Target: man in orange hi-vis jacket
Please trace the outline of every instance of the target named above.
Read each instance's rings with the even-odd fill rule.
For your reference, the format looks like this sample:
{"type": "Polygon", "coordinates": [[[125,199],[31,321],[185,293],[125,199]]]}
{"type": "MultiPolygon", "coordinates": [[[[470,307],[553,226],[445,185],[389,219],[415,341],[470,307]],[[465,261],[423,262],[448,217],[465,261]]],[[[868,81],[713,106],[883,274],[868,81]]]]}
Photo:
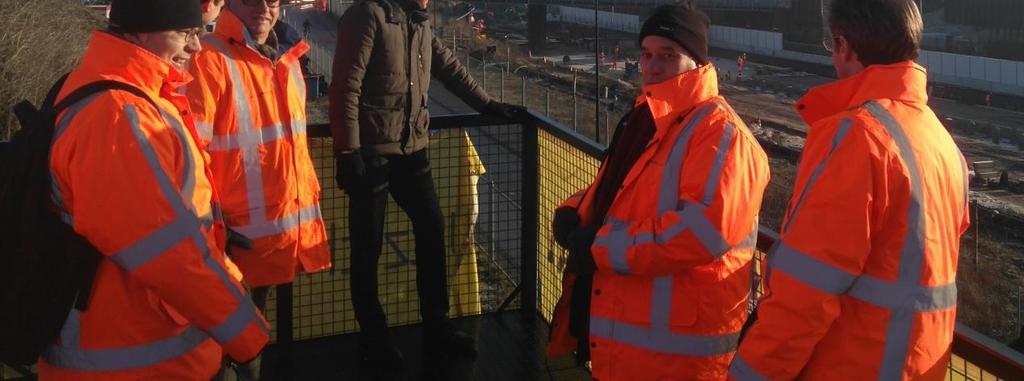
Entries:
{"type": "Polygon", "coordinates": [[[228,0],[215,31],[203,38],[203,48],[191,69],[196,81],[189,85],[187,91],[201,139],[210,155],[214,181],[221,193],[226,222],[232,228],[253,241],[252,249],[231,248],[232,258],[239,266],[248,284],[254,288],[254,299],[260,308],[265,304],[268,286],[292,282],[297,271],[312,272],[331,267],[328,243],[318,201],[320,189],[307,144],[305,103],[306,91],[298,60],[309,48],[294,29],[277,21],[280,9],[279,0],[228,0]]]}
{"type": "Polygon", "coordinates": [[[94,34],[80,66],[70,74],[58,97],[58,102],[76,89],[100,80],[113,80],[136,87],[154,102],[124,90],[111,90],[81,100],[59,116],[50,161],[53,179],[53,197],[69,224],[105,255],[97,271],[88,309],[71,311],[56,343],[44,352],[37,369],[41,380],[123,380],[156,379],[208,380],[220,369],[223,353],[242,363],[256,357],[268,341],[268,326],[234,275],[224,254],[225,232],[206,160],[195,142],[196,128],[188,114],[189,104],[177,90],[191,79],[183,68],[198,50],[202,23],[198,0],[115,0],[112,5],[110,29],[94,34]]]}
{"type": "MultiPolygon", "coordinates": [[[[320,186],[310,156],[306,132],[306,88],[298,59],[310,49],[297,31],[284,22],[278,22],[283,0],[227,0],[214,32],[203,37],[203,47],[190,71],[197,79],[186,88],[201,138],[210,157],[214,181],[222,197],[224,214],[228,226],[254,242],[251,248],[232,247],[229,254],[253,289],[253,300],[262,311],[268,298],[269,286],[292,282],[297,272],[315,272],[331,267],[331,257],[319,203],[320,186]]],[[[253,379],[258,377],[258,368],[254,364],[248,371],[253,379]]]]}
{"type": "Polygon", "coordinates": [[[913,0],[837,0],[832,3],[830,14],[831,36],[825,42],[841,80],[811,90],[796,106],[810,128],[791,201],[777,246],[768,254],[767,295],[761,300],[756,321],[745,338],[729,372],[737,380],[788,380],[796,378],[814,380],[942,380],[947,367],[956,311],[956,271],[960,236],[968,226],[967,166],[953,140],[927,105],[925,70],[912,61],[918,56],[922,19],[913,0]]]}
{"type": "Polygon", "coordinates": [[[657,8],[641,29],[640,37],[644,87],[633,111],[622,119],[594,184],[559,207],[553,222],[556,241],[570,250],[561,300],[556,307],[548,355],[576,352],[578,361],[591,360],[594,379],[604,381],[631,380],[725,379],[746,315],[752,275],[752,257],[757,231],[757,214],[769,176],[767,156],[734,111],[719,94],[716,69],[709,63],[707,49],[708,18],[703,13],[689,5],[670,5],[657,8]]]}

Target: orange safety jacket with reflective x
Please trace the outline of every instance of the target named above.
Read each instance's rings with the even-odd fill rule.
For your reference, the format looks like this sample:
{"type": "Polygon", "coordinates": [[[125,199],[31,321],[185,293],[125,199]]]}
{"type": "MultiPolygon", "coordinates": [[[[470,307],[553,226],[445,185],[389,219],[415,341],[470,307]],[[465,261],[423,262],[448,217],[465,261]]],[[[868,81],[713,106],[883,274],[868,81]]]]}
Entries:
{"type": "Polygon", "coordinates": [[[237,263],[249,285],[257,287],[288,283],[293,280],[297,271],[314,272],[331,267],[329,247],[319,203],[320,186],[310,155],[306,132],[306,88],[298,59],[310,48],[287,23],[279,22],[275,30],[281,54],[274,62],[256,50],[256,44],[241,21],[228,10],[220,16],[216,31],[202,38],[203,50],[199,53],[191,70],[196,80],[186,88],[203,144],[210,155],[214,181],[220,193],[227,225],[254,241],[252,249],[230,248],[232,260],[237,263]]]}
{"type": "Polygon", "coordinates": [[[729,372],[737,380],[833,379],[838,380],[942,380],[947,366],[956,312],[956,271],[961,235],[969,226],[967,169],[965,162],[954,141],[927,105],[925,69],[910,61],[889,65],[872,65],[853,77],[812,89],[796,106],[810,127],[788,211],[781,230],[781,241],[768,253],[767,290],[759,305],[757,322],[752,325],[729,372]]]}
{"type": "Polygon", "coordinates": [[[224,230],[205,158],[195,142],[195,126],[187,115],[189,103],[177,90],[191,79],[189,75],[171,66],[169,62],[105,32],[95,32],[80,67],[70,74],[57,100],[85,85],[100,80],[117,80],[141,89],[159,106],[126,91],[109,91],[84,99],[61,114],[56,125],[50,161],[53,179],[53,196],[66,221],[104,255],[97,272],[86,311],[71,310],[57,342],[42,354],[38,369],[41,380],[210,379],[221,366],[223,352],[242,362],[255,357],[269,341],[268,326],[234,275],[224,253],[224,230]]]}
{"type": "MultiPolygon", "coordinates": [[[[746,315],[753,274],[752,257],[757,235],[757,217],[763,193],[769,181],[768,158],[737,114],[718,93],[716,70],[710,64],[658,84],[645,86],[637,104],[648,103],[657,129],[650,143],[629,171],[598,232],[592,251],[597,267],[593,280],[589,335],[593,377],[598,380],[724,379],[746,315]]],[[[577,346],[568,332],[572,274],[567,274],[565,286],[555,312],[548,355],[564,354],[577,346]]],[[[606,165],[584,195],[578,213],[587,221],[600,180],[606,165]]]]}

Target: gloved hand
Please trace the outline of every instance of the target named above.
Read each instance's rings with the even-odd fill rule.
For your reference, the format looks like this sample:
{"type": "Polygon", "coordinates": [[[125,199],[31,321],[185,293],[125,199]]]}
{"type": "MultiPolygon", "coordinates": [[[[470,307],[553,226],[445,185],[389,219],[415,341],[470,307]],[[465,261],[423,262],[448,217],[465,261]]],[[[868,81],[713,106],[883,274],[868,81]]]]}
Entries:
{"type": "Polygon", "coordinates": [[[569,254],[567,266],[567,271],[580,275],[593,274],[596,270],[596,263],[593,258],[591,248],[595,239],[598,229],[594,227],[584,227],[573,230],[569,235],[567,239],[569,246],[569,254]]]}
{"type": "Polygon", "coordinates": [[[227,226],[226,231],[226,240],[228,247],[229,253],[231,247],[236,247],[240,248],[244,250],[252,250],[253,245],[253,241],[249,238],[233,229],[227,226]]]}
{"type": "Polygon", "coordinates": [[[552,222],[552,230],[555,241],[562,247],[568,249],[569,247],[568,238],[571,233],[579,227],[581,220],[576,208],[566,206],[556,209],[552,222]]]}
{"type": "Polygon", "coordinates": [[[519,120],[525,118],[527,111],[525,107],[494,101],[493,100],[485,105],[485,112],[508,119],[513,120],[519,120]]]}
{"type": "Polygon", "coordinates": [[[350,193],[358,188],[360,180],[366,175],[366,167],[360,150],[357,149],[351,152],[340,154],[336,156],[336,181],[339,189],[350,193]]]}

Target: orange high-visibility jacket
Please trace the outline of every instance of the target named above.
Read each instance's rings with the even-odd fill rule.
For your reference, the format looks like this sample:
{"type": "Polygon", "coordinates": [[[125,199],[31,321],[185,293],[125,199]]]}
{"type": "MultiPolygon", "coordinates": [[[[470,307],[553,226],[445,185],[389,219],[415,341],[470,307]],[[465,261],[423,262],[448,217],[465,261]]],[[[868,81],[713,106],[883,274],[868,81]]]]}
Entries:
{"type": "Polygon", "coordinates": [[[203,144],[210,155],[214,181],[220,193],[227,224],[255,242],[252,250],[230,248],[232,259],[237,263],[249,285],[255,287],[292,282],[297,271],[312,272],[331,267],[328,242],[319,204],[320,186],[310,156],[306,132],[306,89],[298,60],[309,48],[288,25],[280,22],[276,31],[281,53],[278,61],[271,61],[255,49],[255,43],[238,17],[225,10],[220,17],[215,32],[203,38],[203,50],[199,53],[191,70],[196,79],[187,90],[203,144]]]}
{"type": "MultiPolygon", "coordinates": [[[[719,94],[715,67],[708,65],[658,84],[645,86],[637,104],[649,103],[656,126],[654,138],[627,175],[599,230],[592,251],[598,269],[594,275],[590,323],[590,340],[593,377],[600,381],[633,380],[724,379],[745,318],[752,279],[752,257],[757,235],[757,216],[764,190],[769,180],[768,158],[742,121],[719,94]]],[[[548,354],[559,354],[575,346],[565,344],[571,287],[565,288],[555,312],[553,342],[548,354]]],[[[582,200],[580,214],[587,219],[603,169],[582,200]]]]}
{"type": "Polygon", "coordinates": [[[760,303],[757,321],[748,333],[729,372],[737,379],[884,380],[943,380],[954,329],[956,297],[956,270],[960,237],[968,225],[968,181],[965,161],[951,137],[927,105],[925,69],[910,61],[895,64],[869,66],[861,74],[811,90],[796,106],[810,127],[793,194],[781,232],[781,241],[768,255],[767,294],[760,303]]]}
{"type": "Polygon", "coordinates": [[[190,105],[176,90],[190,80],[189,75],[174,68],[165,60],[109,34],[95,32],[80,67],[70,75],[57,100],[83,85],[100,80],[115,80],[141,88],[159,105],[157,109],[144,99],[122,90],[100,93],[75,104],[59,117],[50,162],[53,179],[53,196],[68,223],[106,256],[99,264],[88,308],[83,313],[73,309],[61,332],[58,342],[43,354],[38,369],[41,380],[209,379],[220,369],[223,352],[243,362],[256,356],[269,340],[268,326],[230,270],[223,251],[224,230],[204,155],[195,143],[195,125],[185,116],[190,105]]]}

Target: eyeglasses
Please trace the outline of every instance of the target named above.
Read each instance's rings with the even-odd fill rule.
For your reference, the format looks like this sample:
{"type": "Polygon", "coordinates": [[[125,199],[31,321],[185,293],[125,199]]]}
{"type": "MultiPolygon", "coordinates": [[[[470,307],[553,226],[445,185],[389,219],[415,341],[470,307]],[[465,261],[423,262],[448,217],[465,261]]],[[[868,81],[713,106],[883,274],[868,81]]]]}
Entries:
{"type": "Polygon", "coordinates": [[[841,36],[830,35],[822,39],[821,43],[824,48],[827,52],[832,53],[834,49],[836,44],[841,36]]]}
{"type": "Polygon", "coordinates": [[[199,39],[203,34],[203,29],[199,28],[193,28],[189,29],[185,29],[173,31],[183,37],[186,42],[187,43],[194,38],[199,39]]]}
{"type": "Polygon", "coordinates": [[[261,3],[265,3],[268,8],[276,8],[280,6],[281,0],[241,0],[244,5],[253,7],[261,5],[261,3]]]}

